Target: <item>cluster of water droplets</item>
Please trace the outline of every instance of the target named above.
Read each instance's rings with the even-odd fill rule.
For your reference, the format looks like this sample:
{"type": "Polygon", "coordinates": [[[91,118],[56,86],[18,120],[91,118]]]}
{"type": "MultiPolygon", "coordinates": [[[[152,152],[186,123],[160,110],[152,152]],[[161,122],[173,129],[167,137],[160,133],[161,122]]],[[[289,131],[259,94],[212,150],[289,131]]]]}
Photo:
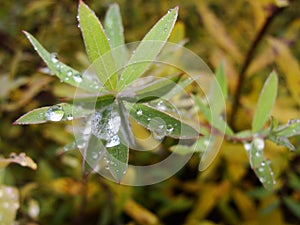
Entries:
{"type": "Polygon", "coordinates": [[[117,133],[120,129],[121,123],[121,118],[117,110],[113,106],[109,106],[104,109],[95,112],[93,116],[91,126],[91,130],[92,134],[96,136],[99,139],[105,140],[106,142],[106,147],[112,147],[116,146],[120,144],[120,139],[117,133]]]}
{"type": "Polygon", "coordinates": [[[80,83],[84,80],[83,79],[81,74],[70,69],[67,69],[67,67],[59,61],[56,53],[51,53],[50,55],[51,61],[54,65],[55,63],[55,68],[58,73],[62,73],[62,72],[66,73],[66,76],[60,81],[70,81],[68,80],[73,79],[73,81],[77,83],[80,83]]]}

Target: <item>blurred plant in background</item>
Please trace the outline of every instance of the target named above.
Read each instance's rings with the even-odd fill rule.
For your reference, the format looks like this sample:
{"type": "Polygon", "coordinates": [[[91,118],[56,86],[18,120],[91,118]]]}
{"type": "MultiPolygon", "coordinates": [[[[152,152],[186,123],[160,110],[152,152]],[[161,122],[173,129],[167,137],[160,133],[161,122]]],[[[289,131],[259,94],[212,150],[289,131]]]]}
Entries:
{"type": "MultiPolygon", "coordinates": [[[[17,217],[20,224],[32,223],[39,224],[68,224],[88,218],[83,224],[191,224],[297,224],[300,218],[299,138],[292,138],[291,141],[295,147],[295,152],[289,152],[284,148],[267,141],[265,145],[265,156],[271,160],[277,182],[276,190],[272,192],[263,189],[250,168],[247,156],[242,145],[233,143],[230,140],[223,142],[219,156],[209,169],[198,174],[199,158],[195,156],[177,175],[164,182],[148,187],[129,187],[119,186],[95,176],[91,178],[87,185],[87,197],[85,206],[85,215],[80,214],[82,185],[79,153],[75,151],[63,154],[61,147],[72,141],[72,136],[67,132],[71,124],[51,124],[20,127],[10,125],[14,120],[24,113],[41,106],[56,104],[59,97],[73,97],[75,90],[50,76],[46,76],[40,73],[49,73],[45,66],[32,50],[24,37],[20,36],[21,28],[30,31],[51,51],[59,53],[63,62],[80,70],[88,66],[88,61],[83,51],[79,31],[76,27],[76,3],[69,1],[54,3],[54,1],[32,1],[4,2],[0,8],[0,30],[1,46],[0,59],[1,87],[0,91],[1,135],[0,144],[1,154],[7,157],[13,152],[24,152],[35,160],[38,166],[38,171],[32,171],[12,165],[4,170],[3,183],[19,188],[21,202],[17,217]]],[[[235,131],[248,130],[251,126],[259,94],[268,73],[275,67],[279,75],[278,95],[272,114],[282,124],[287,124],[291,118],[299,118],[299,31],[300,21],[298,13],[300,6],[298,1],[234,1],[230,4],[220,1],[196,1],[176,2],[180,6],[179,19],[169,40],[175,42],[188,38],[187,46],[207,61],[213,68],[217,68],[221,61],[225,61],[224,68],[228,83],[228,106],[228,114],[233,116],[230,122],[235,131]],[[239,98],[235,97],[240,88],[239,98]],[[244,78],[241,85],[241,73],[244,78]]],[[[127,42],[139,40],[161,15],[176,4],[163,1],[136,1],[119,1],[126,30],[125,37],[127,42]]],[[[101,18],[104,14],[110,2],[90,1],[89,4],[101,18]]],[[[132,160],[137,163],[152,162],[160,159],[164,155],[154,154],[152,155],[133,156],[132,160]]],[[[169,146],[167,142],[163,144],[164,151],[168,151],[169,146]]],[[[271,127],[276,127],[276,122],[270,122],[271,127]]]]}

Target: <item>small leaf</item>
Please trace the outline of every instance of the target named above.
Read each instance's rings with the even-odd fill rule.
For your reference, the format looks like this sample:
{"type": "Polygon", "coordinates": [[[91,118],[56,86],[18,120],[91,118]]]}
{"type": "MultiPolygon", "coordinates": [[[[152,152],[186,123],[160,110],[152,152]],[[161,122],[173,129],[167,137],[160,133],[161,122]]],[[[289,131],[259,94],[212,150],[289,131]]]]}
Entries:
{"type": "Polygon", "coordinates": [[[222,113],[225,108],[225,101],[227,97],[227,85],[226,78],[224,70],[224,63],[221,63],[218,67],[215,74],[215,79],[212,80],[212,83],[210,89],[209,96],[208,94],[209,105],[213,115],[218,116],[222,113]]]}
{"type": "Polygon", "coordinates": [[[115,61],[117,70],[121,69],[125,64],[127,60],[127,50],[125,46],[124,39],[124,31],[122,23],[122,19],[120,14],[120,10],[118,4],[114,3],[114,4],[110,5],[105,17],[105,24],[104,22],[105,30],[106,34],[111,47],[113,56],[115,61]]]}
{"type": "Polygon", "coordinates": [[[81,107],[77,107],[70,104],[65,103],[61,103],[53,106],[38,108],[31,111],[25,114],[15,121],[14,124],[35,124],[44,123],[49,121],[56,122],[70,120],[76,119],[92,113],[95,109],[84,109],[81,107]]]}
{"type": "Polygon", "coordinates": [[[249,157],[251,166],[255,173],[258,178],[265,188],[270,191],[274,190],[276,182],[274,178],[274,174],[269,164],[269,161],[266,160],[263,152],[265,144],[264,145],[264,140],[259,138],[255,138],[252,142],[253,143],[245,143],[244,146],[249,157]]]}
{"type": "Polygon", "coordinates": [[[276,129],[273,131],[276,136],[283,136],[288,138],[293,136],[300,135],[300,119],[296,120],[290,120],[287,125],[281,126],[276,129]]]}
{"type": "Polygon", "coordinates": [[[79,22],[88,56],[100,80],[108,89],[112,90],[116,87],[117,78],[116,69],[108,39],[100,22],[94,12],[82,1],[79,1],[78,16],[79,22]]]}
{"type": "Polygon", "coordinates": [[[125,105],[130,114],[139,124],[152,131],[159,130],[163,135],[168,136],[175,138],[188,139],[198,138],[200,134],[196,130],[196,129],[189,125],[183,122],[171,115],[165,112],[162,112],[156,109],[151,107],[144,104],[136,104],[132,105],[127,103],[125,105]]]}
{"type": "Polygon", "coordinates": [[[12,163],[16,163],[24,167],[28,167],[34,170],[38,169],[37,168],[37,164],[29,157],[25,155],[27,154],[23,153],[21,153],[18,155],[14,153],[11,153],[9,158],[1,158],[0,156],[0,168],[5,168],[8,164],[12,163]]]}
{"type": "Polygon", "coordinates": [[[295,151],[296,150],[294,146],[294,145],[291,144],[288,138],[287,138],[283,136],[269,135],[267,138],[272,141],[278,145],[281,145],[287,148],[292,151],[295,151]]]}
{"type": "Polygon", "coordinates": [[[129,150],[127,146],[122,143],[119,143],[121,144],[112,147],[108,147],[106,153],[105,157],[106,157],[107,166],[109,170],[119,184],[126,173],[126,172],[128,165],[128,160],[129,150]]]}
{"type": "Polygon", "coordinates": [[[165,44],[174,26],[178,13],[178,6],[176,8],[169,10],[167,14],[156,23],[143,39],[135,51],[132,55],[126,67],[121,75],[120,81],[118,85],[118,90],[122,90],[143,74],[153,62],[165,44]]]}
{"type": "Polygon", "coordinates": [[[278,78],[276,73],[272,72],[266,81],[260,94],[259,99],[257,105],[257,109],[256,109],[252,123],[252,132],[255,133],[259,131],[264,125],[268,119],[268,118],[270,114],[276,98],[278,85],[278,78]]]}
{"type": "Polygon", "coordinates": [[[177,84],[180,80],[181,74],[176,74],[165,78],[163,77],[160,78],[155,80],[154,81],[143,85],[143,84],[132,87],[128,87],[130,88],[124,90],[120,95],[121,99],[125,100],[129,102],[148,102],[162,97],[166,94],[170,92],[177,84]]]}
{"type": "Polygon", "coordinates": [[[25,31],[23,31],[26,36],[40,56],[52,72],[62,81],[71,85],[75,87],[78,87],[84,90],[89,92],[96,93],[99,91],[99,86],[102,84],[95,84],[95,81],[93,81],[86,79],[82,75],[82,74],[70,67],[64,64],[57,59],[55,54],[52,53],[52,54],[47,51],[32,35],[25,31]]]}
{"type": "Polygon", "coordinates": [[[226,122],[219,116],[213,116],[210,109],[206,107],[202,101],[198,98],[195,96],[193,96],[193,98],[197,105],[199,109],[208,122],[215,128],[224,133],[228,135],[232,135],[234,134],[233,132],[226,122]]]}

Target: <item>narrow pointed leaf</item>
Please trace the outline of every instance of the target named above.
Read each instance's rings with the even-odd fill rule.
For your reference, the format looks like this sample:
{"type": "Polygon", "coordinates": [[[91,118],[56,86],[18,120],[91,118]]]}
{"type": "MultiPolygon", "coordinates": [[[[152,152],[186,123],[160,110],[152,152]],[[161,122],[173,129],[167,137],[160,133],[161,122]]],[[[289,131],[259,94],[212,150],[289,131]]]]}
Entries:
{"type": "Polygon", "coordinates": [[[84,151],[84,172],[88,173],[94,170],[99,162],[100,159],[104,152],[105,148],[105,147],[102,142],[102,141],[92,134],[91,134],[85,150],[84,151]]]}
{"type": "Polygon", "coordinates": [[[131,87],[127,89],[122,92],[120,97],[125,100],[129,102],[148,102],[162,97],[168,93],[176,86],[179,81],[181,77],[181,74],[175,74],[168,77],[162,77],[149,83],[135,87],[131,87]]]}
{"type": "Polygon", "coordinates": [[[167,14],[156,23],[152,29],[148,32],[139,45],[135,51],[135,52],[131,57],[126,67],[121,75],[120,81],[118,85],[118,90],[122,90],[143,74],[153,62],[165,44],[174,26],[178,13],[178,6],[176,8],[169,10],[167,14]]]}
{"type": "Polygon", "coordinates": [[[256,109],[252,123],[252,132],[255,133],[259,131],[264,125],[268,119],[272,110],[276,98],[278,86],[278,78],[276,73],[272,72],[266,81],[260,94],[256,109]]]}
{"type": "Polygon", "coordinates": [[[225,108],[225,101],[227,97],[227,85],[226,78],[224,70],[224,65],[222,62],[218,67],[215,73],[215,78],[212,82],[210,90],[208,97],[211,109],[213,115],[218,116],[223,113],[223,112],[225,108]]]}
{"type": "Polygon", "coordinates": [[[275,135],[279,136],[290,137],[298,135],[300,135],[300,121],[299,119],[294,121],[290,120],[288,124],[280,127],[274,131],[275,135]]]}
{"type": "Polygon", "coordinates": [[[290,142],[288,138],[283,136],[269,135],[267,138],[272,141],[278,145],[281,145],[287,148],[291,151],[295,151],[296,149],[294,145],[290,142]]]}
{"type": "Polygon", "coordinates": [[[79,2],[78,14],[79,22],[83,37],[88,56],[101,82],[110,90],[114,89],[117,81],[115,64],[113,58],[110,46],[107,38],[103,28],[100,22],[94,12],[82,1],[79,2]]]}
{"type": "Polygon", "coordinates": [[[121,69],[123,67],[127,60],[127,52],[124,41],[124,28],[123,30],[122,20],[119,7],[118,4],[114,3],[109,8],[106,14],[105,19],[105,23],[104,23],[106,34],[110,44],[112,51],[113,56],[116,66],[117,69],[121,69]]]}
{"type": "Polygon", "coordinates": [[[48,122],[50,121],[55,122],[70,120],[82,117],[89,114],[93,112],[93,109],[84,109],[81,107],[77,107],[67,103],[62,103],[53,106],[38,108],[31,111],[25,114],[15,121],[14,124],[38,124],[48,122]]]}
{"type": "Polygon", "coordinates": [[[264,140],[259,138],[255,138],[252,142],[252,143],[248,144],[248,143],[244,144],[247,153],[249,157],[251,166],[255,173],[258,178],[263,185],[266,189],[271,191],[274,190],[276,182],[274,178],[274,174],[270,166],[268,161],[266,160],[263,152],[264,148],[264,140]]]}
{"type": "Polygon", "coordinates": [[[31,34],[25,31],[24,32],[26,36],[33,46],[34,48],[49,68],[60,80],[71,85],[75,87],[78,87],[84,90],[89,92],[96,93],[99,91],[99,84],[95,84],[94,82],[89,80],[82,76],[82,74],[70,67],[66,65],[59,61],[58,60],[55,55],[48,52],[31,34]]]}
{"type": "Polygon", "coordinates": [[[202,101],[198,98],[195,95],[193,98],[197,105],[199,109],[208,122],[215,128],[224,133],[228,135],[232,135],[234,134],[233,132],[226,122],[219,116],[213,116],[210,109],[206,107],[202,101]]]}
{"type": "Polygon", "coordinates": [[[129,119],[129,115],[122,101],[120,101],[119,100],[118,105],[119,114],[121,118],[121,124],[120,131],[121,135],[125,142],[125,144],[131,148],[135,147],[135,140],[131,125],[129,119]]]}
{"type": "Polygon", "coordinates": [[[119,144],[119,145],[107,148],[106,151],[106,160],[108,168],[111,173],[118,183],[120,183],[126,172],[128,165],[128,160],[129,150],[127,146],[122,143],[119,144]]]}
{"type": "Polygon", "coordinates": [[[151,107],[144,104],[133,104],[135,105],[125,104],[126,107],[132,117],[140,124],[146,128],[150,130],[157,129],[161,132],[166,136],[169,136],[174,138],[185,139],[189,139],[198,138],[200,134],[196,129],[184,122],[170,114],[163,112],[151,107]]]}
{"type": "Polygon", "coordinates": [[[80,97],[70,100],[66,101],[75,106],[73,107],[81,107],[85,109],[100,109],[113,103],[115,99],[115,95],[111,93],[105,93],[101,95],[90,96],[86,97],[80,97]]]}

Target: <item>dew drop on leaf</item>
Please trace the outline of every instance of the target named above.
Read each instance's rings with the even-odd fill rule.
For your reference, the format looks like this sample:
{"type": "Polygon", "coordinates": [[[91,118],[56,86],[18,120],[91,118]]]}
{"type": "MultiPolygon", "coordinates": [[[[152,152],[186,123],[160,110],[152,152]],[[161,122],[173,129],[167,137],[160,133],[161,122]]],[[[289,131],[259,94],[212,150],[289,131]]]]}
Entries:
{"type": "Polygon", "coordinates": [[[51,53],[50,58],[51,56],[51,60],[53,63],[57,63],[58,61],[57,54],[55,53],[51,53]]]}
{"type": "Polygon", "coordinates": [[[143,112],[140,108],[137,112],[138,117],[139,116],[143,115],[143,112]]]}
{"type": "Polygon", "coordinates": [[[53,106],[48,109],[45,114],[47,120],[52,121],[61,121],[64,115],[64,112],[62,106],[58,105],[54,106],[53,106]]]}
{"type": "Polygon", "coordinates": [[[107,148],[116,146],[120,144],[120,139],[118,135],[115,135],[109,139],[106,144],[106,146],[107,148]]]}
{"type": "Polygon", "coordinates": [[[80,83],[83,81],[82,75],[78,73],[73,76],[75,77],[73,77],[75,82],[80,83]]]}

